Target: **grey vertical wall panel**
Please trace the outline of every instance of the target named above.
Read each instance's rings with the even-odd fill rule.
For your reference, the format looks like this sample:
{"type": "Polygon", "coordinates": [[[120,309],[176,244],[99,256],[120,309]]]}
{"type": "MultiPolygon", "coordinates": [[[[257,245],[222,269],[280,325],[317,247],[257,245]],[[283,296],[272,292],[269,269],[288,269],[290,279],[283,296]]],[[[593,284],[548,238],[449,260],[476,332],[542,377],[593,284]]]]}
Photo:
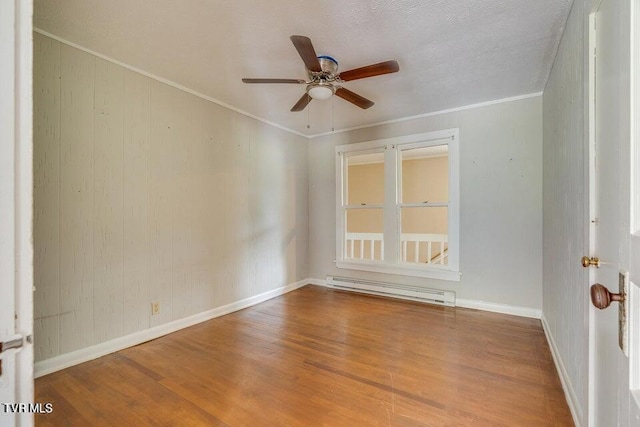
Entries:
{"type": "Polygon", "coordinates": [[[193,312],[200,312],[216,302],[214,298],[214,285],[219,279],[210,280],[219,266],[213,267],[214,259],[221,255],[216,250],[219,242],[215,231],[217,222],[215,218],[216,212],[221,211],[215,205],[217,185],[209,185],[201,186],[201,183],[215,183],[213,173],[216,154],[216,147],[214,143],[215,128],[208,102],[202,99],[194,98],[192,114],[194,124],[192,137],[193,145],[193,152],[190,163],[192,174],[190,184],[193,190],[190,195],[191,199],[190,203],[192,207],[191,220],[196,227],[190,246],[192,267],[192,288],[190,305],[193,312]]]}
{"type": "Polygon", "coordinates": [[[34,329],[36,358],[43,359],[59,353],[59,335],[60,291],[59,268],[60,264],[59,238],[60,132],[60,43],[35,33],[34,38],[34,76],[33,83],[34,107],[33,111],[34,129],[34,139],[40,143],[34,146],[34,251],[35,274],[34,281],[34,314],[35,320],[34,329]]]}
{"type": "Polygon", "coordinates": [[[55,356],[60,353],[59,346],[60,328],[59,315],[53,315],[55,316],[50,316],[34,319],[34,356],[36,360],[43,360],[55,356]]]}
{"type": "MultiPolygon", "coordinates": [[[[275,277],[283,281],[285,277],[283,266],[284,260],[281,256],[281,246],[283,237],[286,233],[282,223],[284,217],[282,207],[283,201],[287,196],[285,191],[275,193],[263,192],[259,186],[250,184],[259,182],[268,188],[287,188],[284,178],[287,168],[281,167],[274,170],[270,165],[285,165],[284,161],[286,148],[282,146],[276,134],[267,126],[260,123],[250,123],[246,121],[243,126],[251,129],[250,177],[249,194],[250,222],[253,227],[251,231],[251,244],[248,248],[251,252],[251,258],[264,257],[264,262],[251,264],[252,277],[275,277]]],[[[257,293],[264,292],[264,284],[256,280],[247,291],[251,293],[257,293]]]]}
{"type": "Polygon", "coordinates": [[[123,181],[124,153],[123,124],[124,76],[122,67],[98,58],[95,61],[95,83],[94,106],[95,121],[94,140],[94,264],[94,331],[96,344],[123,335],[123,181]]]}
{"type": "Polygon", "coordinates": [[[250,295],[249,289],[251,285],[253,264],[252,266],[251,248],[254,226],[251,222],[251,205],[255,202],[250,199],[251,178],[250,169],[252,151],[251,138],[251,125],[246,121],[244,116],[233,116],[231,121],[232,127],[224,138],[225,142],[230,141],[234,138],[229,155],[231,160],[231,170],[229,176],[230,180],[225,197],[226,202],[234,201],[228,205],[232,212],[227,220],[230,226],[225,240],[231,247],[229,260],[230,270],[230,286],[227,290],[227,302],[245,298],[250,295]]]}
{"type": "Polygon", "coordinates": [[[194,207],[191,194],[194,190],[193,185],[191,164],[193,155],[193,127],[200,124],[192,123],[192,114],[194,107],[194,96],[181,91],[173,91],[173,159],[174,202],[172,206],[173,211],[172,260],[173,269],[171,286],[172,316],[174,320],[186,317],[191,314],[192,286],[192,269],[191,242],[194,229],[194,225],[191,218],[194,207]]]}
{"type": "Polygon", "coordinates": [[[161,301],[161,312],[152,317],[150,323],[152,327],[172,320],[172,265],[173,208],[175,197],[173,174],[173,111],[172,96],[175,89],[161,83],[152,81],[150,85],[150,127],[151,135],[150,158],[149,216],[150,262],[150,281],[153,285],[150,294],[151,301],[161,301]]]}
{"type": "Polygon", "coordinates": [[[227,155],[231,149],[232,142],[228,140],[232,114],[227,110],[217,105],[207,102],[200,111],[203,116],[199,118],[206,123],[204,131],[208,136],[208,140],[204,146],[206,157],[203,155],[204,163],[202,167],[207,177],[207,181],[214,184],[207,187],[201,196],[205,201],[202,213],[206,226],[203,254],[206,258],[206,263],[201,273],[206,275],[204,285],[208,288],[203,295],[216,305],[222,305],[225,301],[226,290],[230,287],[230,269],[229,248],[231,244],[229,226],[230,210],[229,205],[233,199],[226,198],[233,192],[229,189],[233,184],[228,177],[231,169],[227,155]],[[206,286],[211,282],[219,284],[216,286],[206,286]],[[219,208],[221,203],[225,205],[224,209],[219,208]]]}
{"type": "Polygon", "coordinates": [[[235,200],[234,193],[242,193],[242,173],[234,174],[233,170],[238,170],[240,166],[235,154],[242,145],[242,135],[236,134],[235,140],[231,140],[233,121],[232,114],[217,107],[220,111],[217,121],[219,132],[217,142],[219,153],[219,162],[215,165],[221,172],[219,181],[222,187],[218,195],[227,206],[223,209],[222,222],[219,226],[219,233],[220,245],[226,244],[222,257],[222,266],[223,284],[218,290],[218,296],[220,303],[224,304],[234,301],[233,291],[236,281],[236,265],[233,261],[237,256],[242,237],[238,233],[238,224],[240,213],[239,203],[228,204],[229,200],[235,200]]]}
{"type": "Polygon", "coordinates": [[[124,76],[124,189],[123,201],[124,221],[124,259],[123,282],[124,296],[123,333],[127,334],[148,328],[150,320],[149,277],[149,238],[148,234],[149,214],[150,127],[150,79],[125,69],[124,76]]]}
{"type": "Polygon", "coordinates": [[[95,57],[62,44],[61,49],[61,140],[60,167],[60,312],[60,351],[64,353],[94,344],[93,309],[93,283],[94,277],[93,264],[94,200],[94,112],[94,79],[95,57]]]}
{"type": "Polygon", "coordinates": [[[278,250],[284,255],[284,280],[288,283],[295,280],[299,273],[307,270],[306,260],[308,260],[308,249],[307,233],[301,233],[300,229],[308,229],[309,211],[302,212],[296,208],[301,199],[308,198],[309,175],[307,170],[302,171],[296,165],[305,162],[300,156],[304,154],[295,149],[297,142],[293,135],[287,135],[285,141],[284,155],[283,180],[284,191],[286,195],[282,200],[279,208],[284,214],[281,218],[284,227],[281,237],[281,246],[278,250]]]}
{"type": "Polygon", "coordinates": [[[585,87],[587,56],[588,29],[587,25],[589,9],[583,0],[574,1],[558,50],[543,97],[544,146],[543,151],[543,314],[548,326],[548,332],[555,342],[561,361],[566,368],[569,379],[568,389],[576,392],[578,419],[587,420],[586,408],[588,401],[588,336],[587,331],[589,302],[585,295],[584,285],[588,282],[588,270],[583,268],[579,261],[582,256],[588,253],[589,243],[585,237],[586,219],[588,215],[584,202],[589,198],[585,159],[588,155],[585,128],[585,112],[588,93],[585,87]]]}
{"type": "Polygon", "coordinates": [[[36,126],[34,134],[36,177],[36,272],[42,292],[36,299],[36,358],[42,360],[211,309],[307,278],[308,256],[308,147],[305,139],[277,129],[190,94],[36,34],[36,88],[41,88],[35,98],[36,126]],[[150,315],[152,301],[160,301],[160,314],[150,315]]]}

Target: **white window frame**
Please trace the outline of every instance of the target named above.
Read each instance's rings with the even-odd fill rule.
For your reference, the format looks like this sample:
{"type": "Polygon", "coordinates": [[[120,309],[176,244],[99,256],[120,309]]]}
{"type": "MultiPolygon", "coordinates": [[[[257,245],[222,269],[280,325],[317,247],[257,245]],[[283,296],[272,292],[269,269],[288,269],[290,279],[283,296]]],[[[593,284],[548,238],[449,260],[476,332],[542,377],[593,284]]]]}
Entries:
{"type": "MultiPolygon", "coordinates": [[[[445,130],[336,146],[336,264],[338,268],[439,279],[454,281],[460,281],[459,260],[460,245],[459,238],[460,208],[459,193],[459,128],[445,130]],[[447,265],[431,264],[417,264],[400,261],[400,209],[402,205],[400,197],[401,185],[401,151],[417,147],[443,145],[448,144],[449,201],[445,203],[431,203],[420,206],[448,206],[448,261],[447,265]],[[382,261],[361,259],[356,260],[345,258],[346,209],[355,207],[346,205],[347,199],[347,164],[346,160],[350,155],[371,153],[382,150],[384,154],[385,175],[384,180],[383,228],[385,257],[382,261]]],[[[380,205],[372,205],[368,208],[380,208],[380,205]]]]}

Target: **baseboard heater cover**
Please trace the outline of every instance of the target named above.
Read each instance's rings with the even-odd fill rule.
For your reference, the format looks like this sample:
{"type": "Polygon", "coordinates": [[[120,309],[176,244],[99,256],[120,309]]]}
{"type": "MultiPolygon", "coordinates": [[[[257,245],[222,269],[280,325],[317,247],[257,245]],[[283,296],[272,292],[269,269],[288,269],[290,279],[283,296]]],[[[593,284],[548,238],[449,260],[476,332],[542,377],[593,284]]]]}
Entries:
{"type": "Polygon", "coordinates": [[[343,277],[327,276],[326,281],[327,286],[332,288],[351,291],[418,301],[448,306],[455,306],[455,292],[415,287],[398,284],[387,283],[348,278],[343,277]]]}

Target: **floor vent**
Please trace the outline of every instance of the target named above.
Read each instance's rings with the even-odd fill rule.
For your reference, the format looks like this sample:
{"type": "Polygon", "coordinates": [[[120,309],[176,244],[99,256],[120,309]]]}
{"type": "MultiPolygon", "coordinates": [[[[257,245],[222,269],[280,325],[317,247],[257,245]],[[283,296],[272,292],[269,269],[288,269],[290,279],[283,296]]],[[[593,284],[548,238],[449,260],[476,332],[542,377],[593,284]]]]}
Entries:
{"type": "Polygon", "coordinates": [[[398,298],[449,306],[455,306],[455,292],[430,289],[408,286],[397,284],[369,281],[342,277],[327,276],[326,279],[327,286],[337,289],[398,298]]]}

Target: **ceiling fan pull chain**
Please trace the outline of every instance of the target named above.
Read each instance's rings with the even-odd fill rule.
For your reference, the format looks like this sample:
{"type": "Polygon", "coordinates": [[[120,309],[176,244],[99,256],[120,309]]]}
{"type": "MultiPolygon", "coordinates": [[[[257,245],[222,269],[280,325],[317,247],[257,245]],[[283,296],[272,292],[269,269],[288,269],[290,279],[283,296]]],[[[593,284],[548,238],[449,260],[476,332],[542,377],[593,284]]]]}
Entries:
{"type": "MultiPolygon", "coordinates": [[[[310,109],[312,108],[307,108],[307,129],[310,129],[310,109]]],[[[308,102],[310,102],[310,95],[307,93],[308,102]]]]}
{"type": "Polygon", "coordinates": [[[332,132],[336,129],[334,127],[335,125],[335,115],[334,111],[335,101],[335,97],[332,97],[332,132]]]}

